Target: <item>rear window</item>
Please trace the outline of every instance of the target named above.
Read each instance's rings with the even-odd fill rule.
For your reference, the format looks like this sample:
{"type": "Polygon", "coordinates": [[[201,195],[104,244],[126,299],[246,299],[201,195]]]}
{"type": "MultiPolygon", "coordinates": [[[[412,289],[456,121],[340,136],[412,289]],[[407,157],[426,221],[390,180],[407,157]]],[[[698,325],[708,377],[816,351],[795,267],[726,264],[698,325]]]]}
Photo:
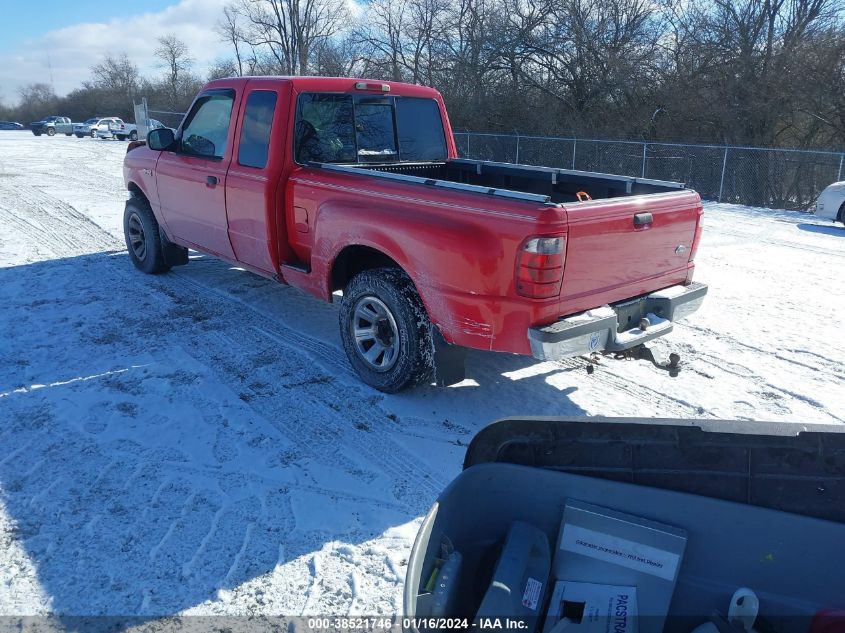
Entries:
{"type": "Polygon", "coordinates": [[[341,94],[307,93],[299,96],[297,108],[294,157],[298,163],[321,162],[343,163],[441,161],[447,158],[445,135],[438,105],[434,99],[341,94]]]}
{"type": "Polygon", "coordinates": [[[399,143],[402,150],[403,160],[422,161],[436,161],[445,160],[447,152],[440,111],[437,102],[431,99],[409,98],[396,99],[396,108],[397,130],[399,134],[399,143]]]}

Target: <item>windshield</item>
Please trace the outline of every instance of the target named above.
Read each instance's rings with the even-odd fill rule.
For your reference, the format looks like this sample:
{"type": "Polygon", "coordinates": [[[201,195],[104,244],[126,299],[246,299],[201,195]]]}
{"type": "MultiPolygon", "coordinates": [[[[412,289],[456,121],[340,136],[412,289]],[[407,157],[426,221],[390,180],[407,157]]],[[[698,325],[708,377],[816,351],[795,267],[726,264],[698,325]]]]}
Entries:
{"type": "Polygon", "coordinates": [[[295,155],[297,162],[330,162],[335,163],[444,161],[447,157],[445,134],[438,104],[434,99],[402,97],[310,93],[301,95],[298,100],[296,124],[295,155]]]}

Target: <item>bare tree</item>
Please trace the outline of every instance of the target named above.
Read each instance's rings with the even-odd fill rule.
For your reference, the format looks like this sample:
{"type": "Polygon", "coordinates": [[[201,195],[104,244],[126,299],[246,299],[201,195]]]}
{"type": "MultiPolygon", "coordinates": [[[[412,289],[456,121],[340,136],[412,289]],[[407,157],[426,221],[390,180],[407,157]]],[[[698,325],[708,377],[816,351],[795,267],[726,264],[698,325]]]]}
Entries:
{"type": "Polygon", "coordinates": [[[165,82],[168,88],[170,102],[168,107],[175,109],[179,101],[181,84],[192,67],[194,60],[190,57],[187,45],[172,33],[158,38],[158,45],[154,52],[155,56],[161,61],[166,70],[165,82]]]}
{"type": "Polygon", "coordinates": [[[131,100],[136,94],[140,81],[140,74],[137,66],[131,62],[126,53],[117,56],[107,55],[102,62],[92,67],[91,71],[94,81],[94,85],[100,88],[121,93],[131,100]]]}
{"type": "Polygon", "coordinates": [[[51,85],[44,83],[34,83],[21,87],[18,91],[20,99],[20,105],[18,109],[18,116],[26,122],[39,119],[45,116],[56,114],[55,110],[59,101],[51,85]]]}
{"type": "Polygon", "coordinates": [[[233,18],[243,19],[243,27],[237,27],[236,37],[255,50],[259,65],[270,60],[276,68],[276,72],[292,75],[308,74],[311,61],[317,49],[335,35],[348,23],[349,9],[344,0],[236,0],[236,4],[230,6],[233,18]]]}
{"type": "Polygon", "coordinates": [[[218,23],[216,27],[217,33],[221,36],[222,40],[232,45],[236,67],[236,73],[239,77],[244,75],[244,70],[246,49],[250,48],[246,42],[246,36],[241,26],[240,21],[241,17],[235,5],[226,5],[223,11],[223,17],[218,23]]]}

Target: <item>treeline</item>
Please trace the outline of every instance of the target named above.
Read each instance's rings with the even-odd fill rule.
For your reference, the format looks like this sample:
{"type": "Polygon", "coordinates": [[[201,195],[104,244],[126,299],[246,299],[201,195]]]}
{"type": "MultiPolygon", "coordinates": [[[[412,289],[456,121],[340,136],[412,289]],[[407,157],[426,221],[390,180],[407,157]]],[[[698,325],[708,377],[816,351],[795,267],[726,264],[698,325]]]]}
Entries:
{"type": "Polygon", "coordinates": [[[152,78],[142,77],[138,67],[124,54],[107,56],[91,69],[91,79],[64,97],[57,96],[50,85],[45,83],[32,83],[19,90],[19,103],[15,106],[0,105],[0,120],[14,120],[25,124],[52,115],[69,116],[76,122],[95,116],[117,116],[129,121],[134,121],[133,103],[145,97],[159,109],[176,112],[184,112],[205,80],[194,72],[194,62],[185,43],[174,35],[167,35],[158,39],[154,51],[162,69],[158,76],[152,78]]]}
{"type": "MultiPolygon", "coordinates": [[[[217,61],[209,76],[264,74],[336,75],[408,81],[434,86],[444,94],[455,129],[509,133],[561,135],[840,149],[845,145],[845,4],[840,0],[374,0],[355,3],[348,0],[234,0],[222,14],[217,31],[230,46],[232,56],[217,61]]],[[[129,85],[158,109],[183,109],[198,84],[185,50],[174,65],[166,65],[166,78],[149,82],[135,75],[134,82],[112,87],[105,79],[132,73],[94,71],[92,82],[67,96],[67,109],[87,99],[119,97],[129,106],[129,85]]],[[[111,68],[133,67],[121,57],[103,62],[111,68]]]]}
{"type": "Polygon", "coordinates": [[[408,81],[434,86],[444,93],[455,129],[565,135],[639,138],[740,144],[843,148],[845,140],[845,4],[840,0],[369,0],[357,15],[344,0],[235,0],[226,9],[218,30],[231,45],[234,57],[220,68],[234,74],[262,73],[348,75],[408,81]]]}

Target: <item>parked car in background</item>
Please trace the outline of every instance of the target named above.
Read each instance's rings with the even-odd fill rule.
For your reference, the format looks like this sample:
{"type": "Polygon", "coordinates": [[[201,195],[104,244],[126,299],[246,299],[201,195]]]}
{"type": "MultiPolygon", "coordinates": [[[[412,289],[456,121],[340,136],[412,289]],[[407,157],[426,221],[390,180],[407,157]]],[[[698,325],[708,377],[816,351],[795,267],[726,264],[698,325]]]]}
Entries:
{"type": "Polygon", "coordinates": [[[121,126],[125,126],[123,120],[117,117],[108,117],[106,118],[100,119],[96,125],[96,136],[102,139],[108,139],[117,138],[116,132],[121,129],[121,126]]]}
{"type": "Polygon", "coordinates": [[[82,123],[74,123],[73,128],[73,133],[79,138],[89,137],[96,138],[96,127],[102,117],[95,117],[88,119],[82,123]]]}
{"type": "Polygon", "coordinates": [[[0,130],[22,130],[26,128],[21,123],[6,121],[0,121],[0,130]]]}
{"type": "Polygon", "coordinates": [[[819,217],[841,222],[845,225],[845,181],[839,181],[831,184],[822,191],[817,200],[816,204],[815,215],[819,217]]]}
{"type": "Polygon", "coordinates": [[[30,123],[30,128],[35,136],[39,136],[45,134],[52,137],[58,133],[70,136],[73,134],[73,124],[70,118],[58,116],[51,116],[42,120],[30,123]]]}
{"type": "MultiPolygon", "coordinates": [[[[139,137],[139,133],[136,124],[126,123],[119,119],[112,119],[107,129],[101,127],[98,132],[98,136],[103,139],[112,138],[119,140],[124,140],[137,141],[139,137]]],[[[152,119],[148,119],[148,125],[147,132],[152,130],[166,127],[162,122],[152,119]]]]}

